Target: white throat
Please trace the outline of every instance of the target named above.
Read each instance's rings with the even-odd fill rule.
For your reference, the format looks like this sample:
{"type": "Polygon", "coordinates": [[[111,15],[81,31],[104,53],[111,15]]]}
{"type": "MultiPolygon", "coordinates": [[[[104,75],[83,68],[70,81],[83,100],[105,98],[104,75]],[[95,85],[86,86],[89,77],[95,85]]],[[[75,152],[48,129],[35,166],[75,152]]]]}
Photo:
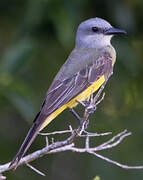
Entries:
{"type": "Polygon", "coordinates": [[[77,34],[76,41],[76,48],[101,48],[106,46],[110,46],[111,45],[111,41],[112,35],[108,36],[101,34],[98,35],[98,34],[94,36],[92,35],[84,36],[84,39],[83,36],[78,36],[77,34]]]}

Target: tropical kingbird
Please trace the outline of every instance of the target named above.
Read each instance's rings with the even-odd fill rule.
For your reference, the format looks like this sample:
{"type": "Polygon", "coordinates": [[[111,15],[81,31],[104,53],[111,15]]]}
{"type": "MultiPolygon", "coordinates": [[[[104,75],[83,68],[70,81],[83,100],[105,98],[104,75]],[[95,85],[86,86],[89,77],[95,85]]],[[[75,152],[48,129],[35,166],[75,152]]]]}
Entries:
{"type": "Polygon", "coordinates": [[[85,101],[89,97],[91,93],[97,91],[102,84],[109,78],[113,71],[113,67],[116,59],[116,54],[115,50],[111,44],[110,41],[113,35],[119,34],[123,34],[127,33],[123,30],[112,27],[108,22],[103,19],[95,17],[97,18],[92,18],[85,21],[80,24],[77,30],[76,37],[75,47],[57,74],[48,90],[40,111],[35,118],[34,122],[27,135],[24,141],[19,150],[11,162],[10,166],[17,164],[26,152],[38,133],[40,131],[46,126],[57,116],[64,110],[67,108],[73,108],[78,104],[77,100],[81,101],[85,101]]]}

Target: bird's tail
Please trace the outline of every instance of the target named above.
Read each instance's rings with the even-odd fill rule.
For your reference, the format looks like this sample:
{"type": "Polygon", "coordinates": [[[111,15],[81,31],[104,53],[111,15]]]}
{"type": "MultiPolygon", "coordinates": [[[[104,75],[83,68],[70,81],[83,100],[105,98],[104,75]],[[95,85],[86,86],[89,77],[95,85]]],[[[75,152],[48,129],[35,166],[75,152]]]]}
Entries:
{"type": "Polygon", "coordinates": [[[29,131],[28,132],[27,136],[25,137],[24,141],[21,146],[20,148],[13,159],[12,160],[10,164],[10,168],[12,166],[15,166],[16,167],[21,158],[22,158],[32,143],[37,135],[39,131],[42,124],[41,121],[37,121],[38,119],[33,123],[33,124],[29,131]]]}

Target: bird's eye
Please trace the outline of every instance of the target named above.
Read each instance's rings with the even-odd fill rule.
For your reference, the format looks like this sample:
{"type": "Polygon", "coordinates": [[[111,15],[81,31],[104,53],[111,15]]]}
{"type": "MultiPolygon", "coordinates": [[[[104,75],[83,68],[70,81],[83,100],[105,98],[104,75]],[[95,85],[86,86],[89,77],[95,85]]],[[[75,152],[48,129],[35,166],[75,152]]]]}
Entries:
{"type": "Polygon", "coordinates": [[[92,31],[95,32],[99,31],[98,30],[98,28],[96,27],[92,27],[92,31]]]}

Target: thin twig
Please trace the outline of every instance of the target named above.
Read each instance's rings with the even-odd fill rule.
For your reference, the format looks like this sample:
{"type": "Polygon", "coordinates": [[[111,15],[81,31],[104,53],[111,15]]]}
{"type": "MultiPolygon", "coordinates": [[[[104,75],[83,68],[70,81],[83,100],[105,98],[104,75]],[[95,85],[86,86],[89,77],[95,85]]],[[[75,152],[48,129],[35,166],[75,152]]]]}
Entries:
{"type": "Polygon", "coordinates": [[[0,180],[3,180],[7,178],[1,174],[0,175],[0,180]]]}
{"type": "Polygon", "coordinates": [[[132,134],[130,133],[132,132],[127,132],[127,130],[125,130],[115,136],[113,137],[109,140],[102,144],[98,146],[99,150],[101,147],[103,149],[105,146],[107,149],[107,145],[108,145],[110,149],[110,145],[109,144],[115,141],[118,137],[120,139],[118,140],[114,143],[112,144],[112,148],[114,146],[116,146],[126,137],[132,134]]]}
{"type": "Polygon", "coordinates": [[[100,158],[101,159],[102,159],[110,163],[115,164],[115,165],[125,169],[143,169],[143,166],[130,166],[123,164],[120,163],[116,161],[110,159],[99,154],[92,151],[91,152],[89,151],[88,153],[92,154],[100,158]]]}
{"type": "Polygon", "coordinates": [[[96,147],[99,149],[103,149],[101,150],[112,148],[118,145],[118,143],[119,145],[121,141],[126,137],[131,135],[131,132],[127,133],[121,136],[118,140],[111,144],[107,144],[106,146],[104,145],[105,146],[100,146],[96,147]]]}
{"type": "Polygon", "coordinates": [[[46,147],[49,146],[49,141],[47,135],[45,139],[46,141],[46,147]]]}
{"type": "Polygon", "coordinates": [[[46,136],[58,134],[71,133],[71,130],[65,130],[61,131],[57,131],[48,133],[40,133],[38,134],[46,136]]]}
{"type": "Polygon", "coordinates": [[[89,136],[87,136],[86,139],[85,144],[85,148],[88,149],[89,149],[89,136]]]}
{"type": "Polygon", "coordinates": [[[34,171],[42,176],[47,176],[45,174],[34,167],[28,163],[26,165],[32,169],[34,171]]]}
{"type": "Polygon", "coordinates": [[[105,92],[104,92],[100,100],[96,102],[96,106],[101,103],[104,99],[105,95],[105,92]]]}
{"type": "Polygon", "coordinates": [[[93,133],[85,131],[82,131],[87,134],[83,134],[79,136],[82,137],[87,137],[87,136],[91,137],[95,137],[104,136],[111,135],[112,133],[113,132],[100,133],[93,133]]]}

